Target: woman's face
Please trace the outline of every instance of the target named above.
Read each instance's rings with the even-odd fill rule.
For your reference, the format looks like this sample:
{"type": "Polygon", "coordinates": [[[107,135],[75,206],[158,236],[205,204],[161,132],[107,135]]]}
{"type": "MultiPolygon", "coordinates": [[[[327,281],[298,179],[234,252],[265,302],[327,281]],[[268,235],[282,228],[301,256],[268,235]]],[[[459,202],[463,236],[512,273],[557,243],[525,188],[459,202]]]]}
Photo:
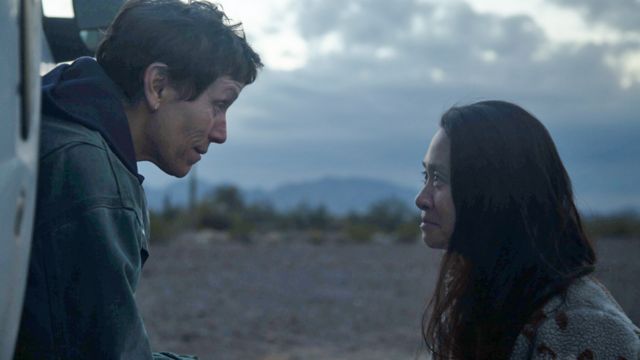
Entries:
{"type": "Polygon", "coordinates": [[[421,222],[420,226],[423,240],[429,247],[439,249],[446,249],[455,226],[455,209],[451,192],[450,177],[450,141],[443,129],[439,129],[434,136],[423,161],[424,171],[424,186],[416,198],[415,204],[421,211],[421,222]]]}

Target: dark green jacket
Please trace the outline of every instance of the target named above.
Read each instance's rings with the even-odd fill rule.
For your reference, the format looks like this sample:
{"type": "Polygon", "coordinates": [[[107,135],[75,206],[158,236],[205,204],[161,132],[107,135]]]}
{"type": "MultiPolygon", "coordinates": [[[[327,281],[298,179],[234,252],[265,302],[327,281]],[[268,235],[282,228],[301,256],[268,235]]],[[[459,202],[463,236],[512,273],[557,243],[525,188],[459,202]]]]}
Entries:
{"type": "MultiPolygon", "coordinates": [[[[78,117],[85,116],[85,121],[93,121],[87,114],[95,114],[100,103],[109,104],[102,98],[94,102],[87,96],[97,96],[103,90],[112,91],[112,85],[94,61],[85,59],[80,70],[67,76],[73,80],[90,74],[109,86],[97,91],[93,87],[66,100],[63,90],[42,96],[56,95],[64,100],[56,111],[44,110],[50,99],[44,99],[40,149],[37,200],[33,240],[25,300],[15,357],[19,359],[171,359],[173,355],[152,354],[144,325],[136,305],[134,296],[143,265],[148,255],[149,220],[144,192],[136,168],[132,168],[131,159],[122,156],[129,151],[118,147],[118,135],[130,140],[130,134],[110,134],[103,129],[92,129],[78,117]]],[[[116,95],[110,99],[113,107],[108,111],[98,111],[102,116],[115,114],[121,118],[100,121],[120,121],[119,127],[128,131],[128,125],[122,123],[124,114],[116,95]]],[[[82,90],[97,79],[80,82],[82,90]]],[[[60,82],[67,81],[62,74],[60,82]]]]}

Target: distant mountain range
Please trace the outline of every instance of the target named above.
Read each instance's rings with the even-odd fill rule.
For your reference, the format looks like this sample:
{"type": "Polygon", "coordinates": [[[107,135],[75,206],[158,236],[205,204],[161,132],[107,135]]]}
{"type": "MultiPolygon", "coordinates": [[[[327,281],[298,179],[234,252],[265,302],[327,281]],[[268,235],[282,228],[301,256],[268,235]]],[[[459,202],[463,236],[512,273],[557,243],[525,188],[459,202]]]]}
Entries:
{"type": "MultiPolygon", "coordinates": [[[[348,178],[329,177],[321,179],[285,184],[271,190],[257,189],[240,189],[246,203],[252,203],[266,201],[271,203],[277,210],[289,210],[301,204],[305,204],[312,207],[323,205],[332,213],[340,215],[352,211],[362,212],[368,209],[371,204],[381,200],[393,198],[398,199],[409,207],[413,206],[416,191],[412,189],[381,180],[366,178],[348,178]]],[[[153,210],[162,210],[166,201],[175,206],[187,206],[189,190],[189,180],[183,180],[174,183],[164,188],[145,187],[149,208],[153,210]]],[[[198,181],[197,188],[198,199],[210,195],[217,186],[229,184],[214,184],[198,181]]]]}

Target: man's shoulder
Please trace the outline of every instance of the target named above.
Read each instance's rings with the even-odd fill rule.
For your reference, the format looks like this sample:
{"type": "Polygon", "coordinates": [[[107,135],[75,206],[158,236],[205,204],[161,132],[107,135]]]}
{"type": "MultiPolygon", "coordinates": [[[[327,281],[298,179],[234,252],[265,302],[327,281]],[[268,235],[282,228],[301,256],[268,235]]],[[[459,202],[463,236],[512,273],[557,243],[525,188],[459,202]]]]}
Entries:
{"type": "Polygon", "coordinates": [[[135,208],[142,206],[142,191],[136,177],[131,174],[111,150],[99,132],[73,122],[52,118],[48,118],[43,120],[40,156],[38,190],[38,214],[51,214],[63,209],[73,208],[78,209],[99,206],[135,208]]]}
{"type": "Polygon", "coordinates": [[[77,123],[56,117],[44,115],[42,121],[40,139],[40,158],[43,159],[59,151],[63,151],[67,148],[75,146],[84,145],[90,147],[106,149],[106,144],[99,132],[77,123]]]}
{"type": "Polygon", "coordinates": [[[71,181],[77,185],[83,181],[89,182],[98,185],[95,180],[111,178],[113,171],[108,146],[100,134],[96,131],[76,123],[51,117],[44,117],[41,128],[40,157],[39,171],[41,179],[48,182],[65,181],[71,181]]]}

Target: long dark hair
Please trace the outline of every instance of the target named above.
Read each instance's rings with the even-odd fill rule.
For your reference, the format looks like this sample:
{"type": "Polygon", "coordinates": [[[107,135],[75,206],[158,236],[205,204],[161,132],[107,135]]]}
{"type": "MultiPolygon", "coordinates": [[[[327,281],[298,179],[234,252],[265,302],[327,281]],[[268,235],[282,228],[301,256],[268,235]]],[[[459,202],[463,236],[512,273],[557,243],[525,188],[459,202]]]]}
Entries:
{"type": "Polygon", "coordinates": [[[442,262],[435,292],[423,317],[423,338],[436,359],[504,359],[509,357],[517,336],[531,314],[551,296],[563,293],[573,280],[592,271],[596,259],[593,248],[584,232],[579,214],[574,203],[571,182],[548,131],[535,117],[517,105],[501,101],[485,101],[466,106],[453,107],[442,116],[440,125],[451,141],[451,186],[456,215],[455,227],[442,262]]]}

